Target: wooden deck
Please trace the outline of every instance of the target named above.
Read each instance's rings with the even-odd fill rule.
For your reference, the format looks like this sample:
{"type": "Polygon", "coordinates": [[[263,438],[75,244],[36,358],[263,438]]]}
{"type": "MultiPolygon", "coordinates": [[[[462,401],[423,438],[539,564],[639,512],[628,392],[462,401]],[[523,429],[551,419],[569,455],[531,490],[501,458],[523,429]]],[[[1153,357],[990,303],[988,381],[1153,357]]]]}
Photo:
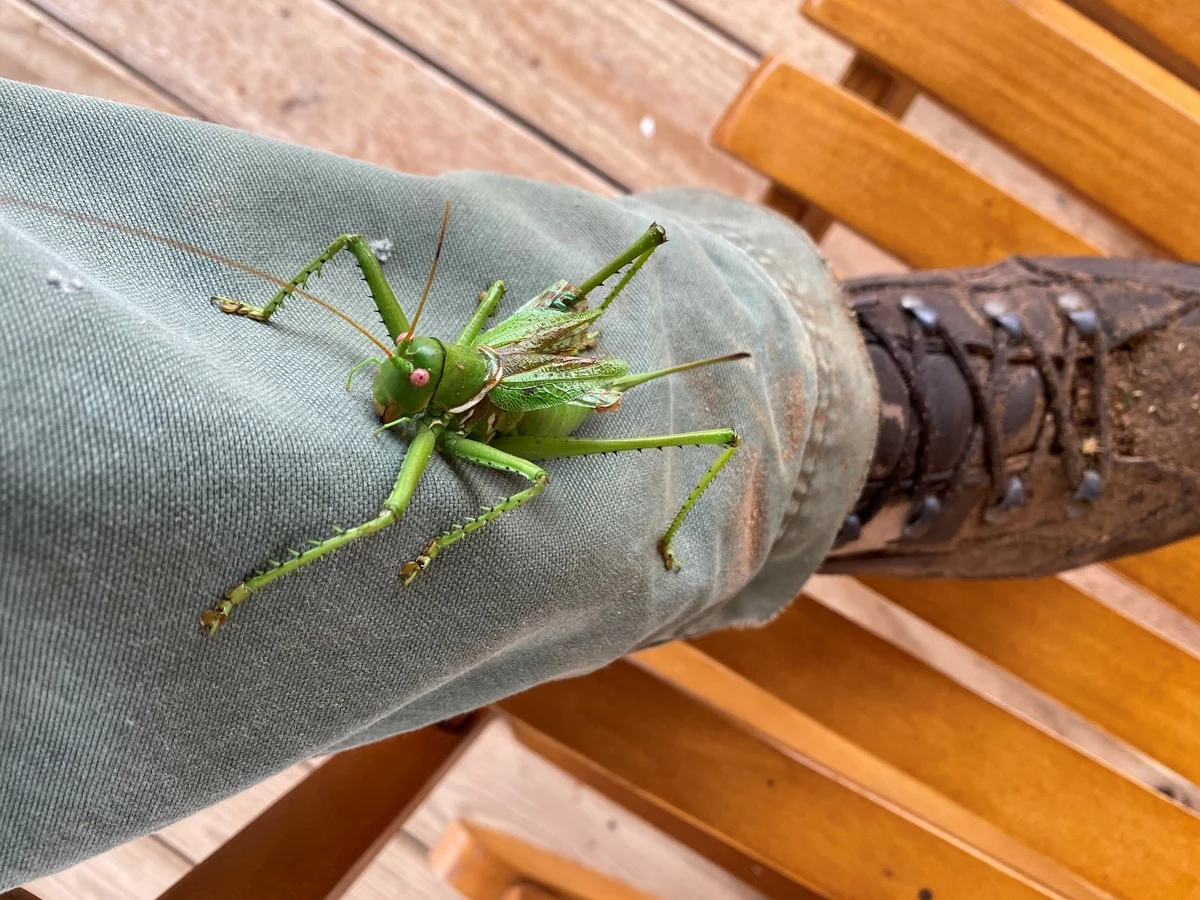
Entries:
{"type": "MultiPolygon", "coordinates": [[[[776,52],[819,79],[835,81],[852,58],[848,49],[798,16],[795,0],[609,0],[442,0],[275,0],[268,4],[215,0],[182,4],[137,0],[0,0],[0,76],[194,116],[413,172],[430,173],[459,168],[488,169],[560,181],[608,195],[678,184],[708,186],[749,200],[762,198],[766,179],[708,145],[707,135],[762,53],[776,52]]],[[[453,817],[468,817],[523,836],[662,897],[757,897],[752,890],[519,746],[498,722],[462,760],[352,888],[350,898],[451,898],[426,867],[423,854],[453,817]]],[[[1200,794],[1189,784],[859,583],[821,577],[808,587],[814,599],[915,655],[952,678],[1084,748],[1113,767],[1199,807],[1200,794]]],[[[42,900],[153,898],[309,771],[312,763],[295,768],[190,819],[30,886],[42,900]]],[[[1104,252],[1137,256],[1151,252],[1140,238],[926,98],[918,98],[903,120],[911,129],[1104,252]]],[[[1069,575],[1074,586],[1195,654],[1200,654],[1200,627],[1105,568],[1069,575]]],[[[901,269],[900,263],[840,225],[832,228],[821,245],[837,270],[846,275],[901,269]]]]}

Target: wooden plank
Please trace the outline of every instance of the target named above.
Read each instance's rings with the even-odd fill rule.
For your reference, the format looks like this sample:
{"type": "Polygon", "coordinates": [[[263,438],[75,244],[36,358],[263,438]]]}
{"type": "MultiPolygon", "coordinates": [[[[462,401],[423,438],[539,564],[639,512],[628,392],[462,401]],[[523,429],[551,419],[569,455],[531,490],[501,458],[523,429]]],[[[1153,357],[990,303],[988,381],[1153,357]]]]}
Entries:
{"type": "Polygon", "coordinates": [[[714,129],[713,141],[916,267],[990,262],[1018,252],[1090,254],[1096,249],[995,188],[860,99],[822,83],[778,59],[766,59],[714,129]]]}
{"type": "Polygon", "coordinates": [[[0,900],[41,900],[29,891],[20,888],[13,889],[0,894],[0,900]]]}
{"type": "Polygon", "coordinates": [[[871,900],[875,898],[981,896],[994,898],[1055,896],[993,865],[843,782],[772,747],[665,684],[621,661],[585,678],[552,683],[503,701],[499,707],[526,728],[603,768],[647,800],[757,859],[760,863],[826,897],[871,900]]]}
{"type": "MultiPolygon", "coordinates": [[[[400,831],[388,841],[347,891],[342,900],[461,900],[461,894],[442,881],[430,870],[427,860],[428,848],[400,831]]],[[[496,772],[495,777],[504,777],[504,773],[496,772]]]]}
{"type": "Polygon", "coordinates": [[[601,5],[569,0],[543,0],[533,8],[521,0],[447,0],[434,4],[419,0],[349,0],[348,6],[570,150],[585,157],[619,183],[635,191],[682,184],[709,187],[746,199],[757,198],[765,187],[760,176],[709,146],[705,139],[711,124],[753,66],[751,59],[661,0],[611,0],[601,5]]]}
{"type": "Polygon", "coordinates": [[[471,900],[505,900],[511,890],[531,881],[549,897],[563,897],[569,900],[651,900],[650,895],[594,871],[582,865],[500,831],[457,819],[449,825],[429,854],[429,864],[437,875],[471,900]]]}
{"type": "Polygon", "coordinates": [[[324,0],[291,0],[285,5],[220,0],[186,5],[137,0],[116,4],[79,0],[41,0],[44,8],[209,118],[233,126],[419,174],[433,174],[455,169],[490,170],[572,184],[599,192],[612,192],[614,187],[493,108],[471,96],[413,56],[324,0]]]}
{"type": "Polygon", "coordinates": [[[1192,162],[1200,148],[1200,94],[1057,0],[892,0],[807,0],[805,14],[907,76],[976,123],[1058,175],[1174,253],[1187,258],[1200,257],[1200,186],[1194,178],[1192,162]]]}
{"type": "Polygon", "coordinates": [[[1200,583],[1200,538],[1170,545],[1148,553],[1115,560],[1108,564],[1115,570],[1139,583],[1171,605],[1200,623],[1200,592],[1197,588],[1200,583]]]}
{"type": "Polygon", "coordinates": [[[1093,721],[1198,784],[1200,776],[1200,660],[1158,637],[1056,578],[1025,581],[939,581],[863,578],[862,582],[1093,721]]]}
{"type": "Polygon", "coordinates": [[[80,39],[23,0],[0,0],[0,78],[26,82],[54,89],[98,97],[181,115],[191,114],[188,109],[80,39]]]}
{"type": "MultiPolygon", "coordinates": [[[[891,116],[900,119],[916,97],[915,87],[908,81],[894,78],[891,74],[864,57],[856,56],[839,81],[841,87],[891,116]]],[[[793,193],[773,182],[761,202],[800,223],[815,241],[821,241],[836,219],[828,212],[808,203],[793,193]]]]}
{"type": "Polygon", "coordinates": [[[294,900],[334,898],[342,895],[454,758],[469,742],[478,728],[450,730],[430,727],[350,750],[333,757],[192,870],[163,895],[163,900],[206,900],[213,897],[294,900]]]}
{"type": "Polygon", "coordinates": [[[1072,5],[1140,52],[1194,86],[1200,87],[1200,7],[1190,0],[1067,0],[1072,5]]]}
{"type": "Polygon", "coordinates": [[[826,81],[836,81],[851,63],[855,51],[839,39],[797,15],[797,3],[783,0],[740,0],[735,5],[723,0],[677,0],[679,5],[749,50],[751,56],[776,55],[826,81]]]}
{"type": "Polygon", "coordinates": [[[1037,851],[1025,846],[977,815],[952,802],[923,783],[870,754],[765,689],[727,667],[692,644],[677,642],[634,654],[633,663],[720,712],[782,749],[800,755],[809,765],[835,772],[838,778],[954,838],[1034,882],[1075,900],[1097,900],[1107,897],[1037,851]]]}
{"type": "MultiPolygon", "coordinates": [[[[818,604],[802,596],[765,630],[714,634],[694,642],[702,651],[832,730],[1094,884],[1120,897],[1185,898],[1200,890],[1200,818],[1088,758],[818,604]]],[[[988,617],[983,603],[941,591],[935,597],[948,608],[956,604],[963,618],[979,617],[986,627],[1037,640],[1043,636],[1041,621],[1024,617],[1008,596],[996,616],[988,617]],[[1009,617],[1014,623],[1004,630],[1000,619],[1009,617]]],[[[1076,643],[1094,632],[1086,619],[1079,623],[1076,643]]],[[[1085,614],[1108,611],[1089,599],[1085,614]]],[[[1062,638],[1062,624],[1050,621],[1052,636],[1062,638]]]]}
{"type": "Polygon", "coordinates": [[[405,832],[427,847],[433,845],[453,820],[468,817],[573,859],[582,859],[599,872],[664,897],[703,897],[707,900],[760,900],[760,895],[738,879],[646,823],[618,803],[590,789],[518,742],[505,721],[494,721],[481,734],[405,823],[405,832]]]}
{"type": "Polygon", "coordinates": [[[42,900],[152,900],[189,870],[189,862],[151,836],[126,843],[65,870],[29,883],[26,887],[42,900]]]}

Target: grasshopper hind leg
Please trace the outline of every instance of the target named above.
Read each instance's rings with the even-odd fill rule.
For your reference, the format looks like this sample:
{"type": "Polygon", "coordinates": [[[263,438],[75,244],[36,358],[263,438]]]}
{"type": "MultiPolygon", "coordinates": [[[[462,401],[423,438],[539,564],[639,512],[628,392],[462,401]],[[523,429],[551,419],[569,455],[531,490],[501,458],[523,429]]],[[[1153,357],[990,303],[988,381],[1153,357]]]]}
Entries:
{"type": "Polygon", "coordinates": [[[527,460],[496,449],[487,444],[444,432],[440,447],[448,454],[488,468],[515,472],[524,476],[530,483],[529,487],[506,498],[494,506],[483,510],[481,514],[431,540],[416,559],[404,565],[400,570],[406,586],[425,570],[442,550],[454,544],[510,511],[521,506],[541,493],[549,479],[545,470],[527,460]]]}

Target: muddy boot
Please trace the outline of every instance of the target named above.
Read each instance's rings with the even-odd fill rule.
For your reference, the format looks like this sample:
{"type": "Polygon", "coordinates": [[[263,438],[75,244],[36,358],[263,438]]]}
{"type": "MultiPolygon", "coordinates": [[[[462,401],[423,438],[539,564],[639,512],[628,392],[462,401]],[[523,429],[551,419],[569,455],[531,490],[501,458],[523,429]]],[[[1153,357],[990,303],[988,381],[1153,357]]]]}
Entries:
{"type": "Polygon", "coordinates": [[[881,425],[869,481],[822,568],[823,572],[994,578],[1042,575],[1125,554],[1147,550],[1200,532],[1200,266],[1157,261],[1015,258],[987,268],[925,272],[850,281],[844,285],[867,343],[881,395],[881,425]]]}

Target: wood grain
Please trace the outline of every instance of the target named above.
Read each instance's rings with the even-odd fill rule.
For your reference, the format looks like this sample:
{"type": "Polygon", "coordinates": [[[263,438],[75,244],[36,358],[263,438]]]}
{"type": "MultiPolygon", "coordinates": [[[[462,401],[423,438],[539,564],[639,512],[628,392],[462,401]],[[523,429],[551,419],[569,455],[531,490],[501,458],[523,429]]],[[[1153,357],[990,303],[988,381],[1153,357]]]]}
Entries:
{"type": "MultiPolygon", "coordinates": [[[[703,897],[707,900],[760,900],[760,893],[668,836],[623,806],[588,788],[518,742],[505,721],[491,722],[453,768],[447,772],[405,824],[405,832],[429,848],[453,821],[462,817],[495,828],[569,858],[580,859],[599,872],[662,897],[703,897]]],[[[747,881],[754,879],[747,865],[747,881]]]]}
{"type": "Polygon", "coordinates": [[[719,711],[768,742],[803,758],[809,766],[834,772],[839,779],[946,834],[1036,883],[1072,900],[1098,900],[1105,896],[1044,856],[910,776],[869,753],[745,677],[728,668],[696,646],[682,641],[634,654],[632,663],[719,711]]]}
{"type": "Polygon", "coordinates": [[[1145,55],[1194,86],[1200,87],[1200,7],[1189,0],[1067,0],[1075,7],[1145,55]]]}
{"type": "Polygon", "coordinates": [[[41,0],[46,9],[211,120],[418,174],[434,174],[455,169],[491,170],[571,184],[599,192],[612,192],[612,185],[430,69],[413,56],[324,0],[290,0],[284,5],[215,0],[196,5],[137,0],[117,4],[78,0],[41,0]]]}
{"type": "Polygon", "coordinates": [[[162,892],[186,873],[190,867],[189,862],[152,837],[147,837],[121,845],[70,869],[31,882],[25,886],[41,900],[151,900],[159,897],[162,892]]]}
{"type": "Polygon", "coordinates": [[[909,77],[943,101],[1062,178],[1176,254],[1189,258],[1200,257],[1200,190],[1190,164],[1200,149],[1200,95],[1057,0],[977,0],[967,5],[956,0],[808,0],[804,13],[909,77]]]}
{"type": "Polygon", "coordinates": [[[342,895],[457,754],[476,733],[475,727],[453,732],[434,726],[340,753],[329,760],[186,875],[163,895],[163,900],[206,900],[211,897],[295,900],[334,898],[342,895]]]}
{"type": "Polygon", "coordinates": [[[0,77],[182,115],[192,114],[189,110],[92,46],[88,45],[52,19],[23,0],[0,0],[0,77]]]}
{"type": "MultiPolygon", "coordinates": [[[[703,652],[834,731],[1100,887],[1122,897],[1187,898],[1200,889],[1200,818],[1097,763],[807,598],[800,598],[766,630],[715,634],[694,642],[703,652]]],[[[981,602],[951,596],[949,589],[930,594],[949,607],[957,600],[963,619],[977,615],[981,602]]],[[[1039,622],[1025,620],[1016,609],[1008,634],[1039,640],[1039,622]]],[[[1081,622],[1079,641],[1092,632],[1081,622]]],[[[982,626],[997,629],[998,615],[982,626]]],[[[1089,599],[1095,610],[1109,612],[1089,599]]]]}
{"type": "Polygon", "coordinates": [[[909,132],[890,117],[850,94],[822,83],[778,59],[766,59],[714,130],[713,141],[917,268],[989,262],[1023,251],[1075,254],[1096,253],[1095,249],[994,187],[909,132]]]}
{"type": "Polygon", "coordinates": [[[429,864],[436,874],[470,900],[503,900],[526,882],[532,882],[549,897],[562,897],[568,900],[652,900],[649,895],[570,860],[500,831],[457,819],[449,825],[429,854],[429,864]]]}
{"type": "Polygon", "coordinates": [[[1195,783],[1200,779],[1200,661],[1086,596],[1060,580],[966,582],[862,578],[867,585],[1099,724],[1111,733],[1155,757],[1195,783]]]}
{"type": "Polygon", "coordinates": [[[1131,578],[1167,602],[1200,623],[1200,540],[1194,539],[1170,545],[1148,553],[1111,561],[1110,566],[1118,572],[1131,578]]]}
{"type": "Polygon", "coordinates": [[[525,726],[609,772],[647,799],[755,857],[764,865],[825,896],[862,898],[911,898],[930,891],[934,897],[985,896],[993,899],[1050,895],[999,869],[825,773],[808,767],[728,722],[724,717],[621,661],[585,678],[548,684],[500,703],[502,710],[525,726]]]}
{"type": "Polygon", "coordinates": [[[684,185],[709,187],[749,199],[759,197],[764,187],[761,177],[708,145],[705,138],[712,123],[751,69],[753,61],[660,0],[611,0],[603,4],[578,3],[573,0],[542,0],[534,5],[518,0],[445,0],[434,5],[422,0],[349,0],[348,6],[575,153],[584,156],[618,182],[634,190],[684,185]]]}

